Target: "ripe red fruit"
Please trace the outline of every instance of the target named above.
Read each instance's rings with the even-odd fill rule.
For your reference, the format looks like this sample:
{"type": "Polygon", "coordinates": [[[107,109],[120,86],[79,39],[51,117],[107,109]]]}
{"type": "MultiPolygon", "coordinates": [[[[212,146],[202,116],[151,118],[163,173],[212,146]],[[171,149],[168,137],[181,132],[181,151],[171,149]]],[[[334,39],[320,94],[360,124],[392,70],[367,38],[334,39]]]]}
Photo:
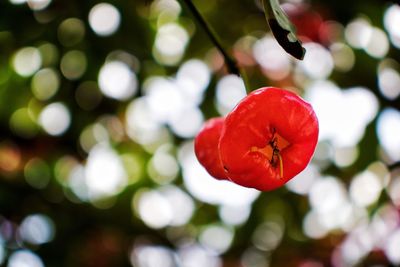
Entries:
{"type": "Polygon", "coordinates": [[[263,191],[271,190],[281,186],[304,169],[310,161],[315,149],[318,138],[318,120],[311,106],[296,94],[282,89],[269,87],[256,90],[243,99],[226,117],[219,144],[220,159],[230,180],[240,185],[257,189],[263,191]]]}
{"type": "Polygon", "coordinates": [[[218,179],[228,179],[226,174],[223,168],[219,154],[218,147],[220,137],[224,122],[224,118],[220,117],[218,118],[214,118],[207,121],[205,123],[195,139],[195,153],[197,158],[201,164],[207,170],[209,174],[218,179]]]}

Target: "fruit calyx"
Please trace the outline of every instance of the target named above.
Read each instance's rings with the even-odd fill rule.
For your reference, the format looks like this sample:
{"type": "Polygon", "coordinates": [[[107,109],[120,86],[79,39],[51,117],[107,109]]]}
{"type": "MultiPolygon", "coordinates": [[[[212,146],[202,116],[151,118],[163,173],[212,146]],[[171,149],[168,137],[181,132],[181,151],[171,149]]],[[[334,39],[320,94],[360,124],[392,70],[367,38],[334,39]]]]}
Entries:
{"type": "Polygon", "coordinates": [[[290,144],[287,140],[277,133],[275,128],[272,128],[272,136],[271,138],[264,147],[261,147],[253,146],[250,148],[250,152],[256,152],[260,153],[266,157],[269,161],[272,167],[276,169],[279,165],[280,175],[281,180],[283,177],[283,160],[281,155],[281,151],[290,145],[290,144]]]}

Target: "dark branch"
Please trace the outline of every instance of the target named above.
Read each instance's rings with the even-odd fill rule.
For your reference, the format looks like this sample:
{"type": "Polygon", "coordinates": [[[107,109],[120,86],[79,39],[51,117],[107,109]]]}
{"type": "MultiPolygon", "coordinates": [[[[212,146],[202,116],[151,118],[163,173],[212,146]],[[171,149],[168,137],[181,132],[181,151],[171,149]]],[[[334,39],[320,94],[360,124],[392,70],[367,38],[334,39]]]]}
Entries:
{"type": "Polygon", "coordinates": [[[212,30],[211,28],[199,12],[191,0],[182,0],[187,6],[190,10],[200,26],[201,26],[211,41],[223,56],[229,72],[236,75],[240,76],[240,72],[234,59],[230,57],[223,47],[220,41],[217,36],[212,30]]]}
{"type": "Polygon", "coordinates": [[[398,168],[400,168],[400,161],[396,161],[398,162],[395,162],[387,166],[390,172],[391,171],[392,171],[398,168]]]}

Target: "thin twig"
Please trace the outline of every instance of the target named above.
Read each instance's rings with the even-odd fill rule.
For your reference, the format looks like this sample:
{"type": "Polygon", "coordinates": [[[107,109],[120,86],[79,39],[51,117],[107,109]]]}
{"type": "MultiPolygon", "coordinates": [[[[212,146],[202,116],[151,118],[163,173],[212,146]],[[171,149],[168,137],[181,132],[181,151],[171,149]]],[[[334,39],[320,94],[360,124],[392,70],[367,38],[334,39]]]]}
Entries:
{"type": "Polygon", "coordinates": [[[227,66],[230,73],[240,76],[240,72],[236,62],[233,58],[230,57],[223,47],[218,37],[213,31],[212,29],[199,12],[191,0],[182,0],[187,6],[193,14],[198,23],[203,29],[212,42],[222,55],[224,57],[225,63],[227,66]]]}
{"type": "Polygon", "coordinates": [[[398,162],[395,162],[387,166],[390,172],[391,171],[392,171],[398,168],[400,168],[400,161],[396,161],[398,162]]]}

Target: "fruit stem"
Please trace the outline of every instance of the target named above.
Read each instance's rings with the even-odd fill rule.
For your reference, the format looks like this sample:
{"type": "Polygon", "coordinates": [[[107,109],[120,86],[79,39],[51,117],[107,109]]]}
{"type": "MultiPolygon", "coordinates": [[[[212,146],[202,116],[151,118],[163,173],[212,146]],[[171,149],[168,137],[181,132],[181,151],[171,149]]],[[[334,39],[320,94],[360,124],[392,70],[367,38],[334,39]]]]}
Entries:
{"type": "Polygon", "coordinates": [[[280,171],[280,176],[282,180],[283,177],[283,161],[281,156],[279,152],[278,151],[278,155],[277,153],[279,159],[280,171]]]}
{"type": "Polygon", "coordinates": [[[211,41],[221,54],[223,57],[226,65],[228,69],[229,73],[242,77],[246,88],[247,93],[249,93],[249,89],[247,77],[246,77],[245,73],[240,71],[237,65],[236,60],[229,55],[224,48],[221,41],[218,36],[211,27],[206,21],[200,13],[192,2],[192,0],[180,0],[185,3],[188,8],[192,13],[197,22],[207,35],[211,41]]]}
{"type": "Polygon", "coordinates": [[[250,85],[249,80],[245,71],[243,69],[241,72],[241,76],[245,87],[246,93],[249,94],[251,92],[250,87],[250,85]]]}

